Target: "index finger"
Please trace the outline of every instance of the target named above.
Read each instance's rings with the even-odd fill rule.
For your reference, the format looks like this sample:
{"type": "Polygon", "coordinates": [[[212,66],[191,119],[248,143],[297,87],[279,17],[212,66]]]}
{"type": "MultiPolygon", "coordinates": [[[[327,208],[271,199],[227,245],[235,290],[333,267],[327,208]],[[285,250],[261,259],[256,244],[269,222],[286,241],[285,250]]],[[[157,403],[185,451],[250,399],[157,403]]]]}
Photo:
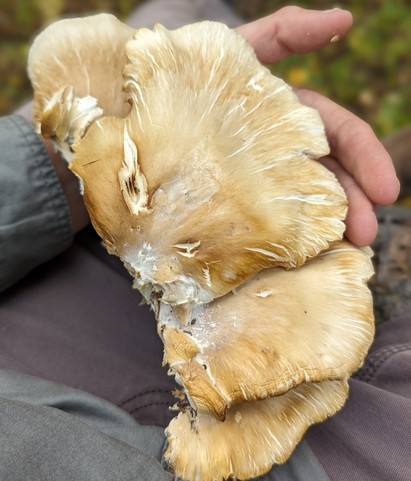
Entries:
{"type": "Polygon", "coordinates": [[[236,29],[250,44],[254,49],[260,61],[265,64],[273,63],[293,53],[304,53],[321,48],[345,35],[352,25],[352,16],[350,12],[338,8],[324,11],[309,10],[293,6],[283,8],[272,14],[257,20],[241,26],[236,29]]]}

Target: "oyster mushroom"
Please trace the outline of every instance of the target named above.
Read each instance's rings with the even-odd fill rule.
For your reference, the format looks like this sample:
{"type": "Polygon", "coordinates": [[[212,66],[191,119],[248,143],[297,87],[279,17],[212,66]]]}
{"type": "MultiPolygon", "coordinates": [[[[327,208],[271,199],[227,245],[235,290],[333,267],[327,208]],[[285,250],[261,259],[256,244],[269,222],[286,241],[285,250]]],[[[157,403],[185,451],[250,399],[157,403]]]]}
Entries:
{"type": "Polygon", "coordinates": [[[218,481],[230,478],[244,480],[262,475],[270,469],[273,464],[281,464],[286,461],[310,425],[336,413],[344,404],[348,390],[347,381],[325,381],[320,383],[305,383],[283,395],[261,401],[245,402],[228,411],[225,421],[221,422],[214,417],[203,413],[197,415],[194,420],[189,412],[182,412],[172,420],[166,429],[167,443],[165,454],[165,460],[171,470],[183,479],[209,481],[218,481]]]}
{"type": "Polygon", "coordinates": [[[337,412],[347,397],[347,379],[361,364],[373,336],[371,296],[365,284],[371,274],[370,252],[342,241],[347,204],[345,194],[333,175],[316,160],[329,152],[319,113],[301,104],[291,88],[260,65],[249,45],[237,33],[218,23],[204,22],[169,31],[162,27],[134,31],[111,16],[103,14],[94,17],[61,21],[48,28],[35,40],[29,55],[29,74],[35,90],[35,117],[42,135],[51,137],[83,184],[84,199],[93,224],[110,253],[118,254],[157,317],[159,333],[164,343],[164,361],[181,384],[188,404],[180,404],[181,412],[167,429],[168,447],[165,456],[171,470],[188,480],[221,480],[229,476],[245,479],[262,474],[273,464],[285,461],[309,425],[337,412]],[[48,56],[49,46],[54,44],[54,55],[48,56]]]}
{"type": "Polygon", "coordinates": [[[320,382],[326,379],[346,379],[359,368],[373,338],[372,298],[366,283],[373,273],[369,249],[359,249],[346,242],[340,242],[297,269],[287,271],[280,268],[267,269],[257,274],[232,293],[196,308],[192,326],[178,325],[178,317],[168,308],[164,314],[160,309],[159,330],[165,346],[164,359],[184,387],[195,410],[213,415],[223,421],[227,410],[237,403],[281,395],[304,382],[320,382]]]}
{"type": "MultiPolygon", "coordinates": [[[[136,284],[149,297],[153,295],[172,305],[186,305],[186,311],[197,303],[208,302],[227,293],[259,270],[273,266],[295,268],[328,247],[329,243],[343,237],[346,199],[343,191],[331,173],[315,160],[329,152],[321,119],[315,110],[301,105],[290,87],[259,64],[251,48],[242,37],[222,24],[205,22],[169,31],[158,25],[153,31],[141,28],[128,43],[129,30],[119,26],[121,45],[113,55],[112,36],[102,36],[98,43],[84,19],[66,30],[62,24],[58,30],[63,51],[59,61],[71,65],[71,56],[64,60],[73,37],[99,45],[100,55],[96,57],[92,48],[86,57],[85,46],[79,54],[89,79],[83,80],[79,90],[74,79],[67,78],[67,86],[57,82],[55,93],[42,91],[43,79],[56,76],[54,65],[42,63],[42,45],[51,43],[56,32],[46,30],[33,45],[29,60],[29,71],[39,100],[50,97],[43,107],[35,106],[42,133],[75,153],[71,168],[84,182],[86,204],[93,222],[105,242],[112,246],[136,279],[136,284]],[[111,116],[111,112],[125,113],[121,92],[111,94],[120,85],[116,75],[102,76],[102,58],[105,66],[116,56],[123,58],[115,64],[124,75],[123,88],[131,107],[127,116],[111,116]],[[122,219],[123,228],[113,225],[113,218],[100,198],[116,194],[112,209],[128,210],[127,220],[122,219]],[[106,99],[100,89],[93,91],[95,85],[106,84],[111,98],[106,99]],[[118,184],[113,194],[107,194],[109,185],[118,184]],[[99,78],[94,80],[94,66],[97,61],[99,78]],[[105,41],[111,46],[106,52],[105,41]],[[90,98],[99,95],[95,103],[90,98]]],[[[92,19],[98,26],[98,18],[114,27],[118,22],[105,15],[92,19]]]]}
{"type": "MultiPolygon", "coordinates": [[[[36,120],[42,119],[42,128],[49,136],[52,132],[52,127],[43,123],[49,111],[48,106],[58,104],[53,98],[68,87],[73,87],[77,98],[94,97],[105,115],[126,116],[130,109],[126,101],[126,94],[122,91],[123,73],[127,60],[125,53],[125,47],[136,31],[111,15],[103,14],[82,18],[64,19],[51,24],[39,35],[34,40],[29,53],[28,64],[28,71],[34,90],[33,114],[36,120]]],[[[79,106],[79,110],[86,110],[86,106],[79,106]]],[[[70,124],[73,119],[67,119],[66,125],[70,124]]],[[[84,134],[81,128],[76,134],[84,134]]]]}

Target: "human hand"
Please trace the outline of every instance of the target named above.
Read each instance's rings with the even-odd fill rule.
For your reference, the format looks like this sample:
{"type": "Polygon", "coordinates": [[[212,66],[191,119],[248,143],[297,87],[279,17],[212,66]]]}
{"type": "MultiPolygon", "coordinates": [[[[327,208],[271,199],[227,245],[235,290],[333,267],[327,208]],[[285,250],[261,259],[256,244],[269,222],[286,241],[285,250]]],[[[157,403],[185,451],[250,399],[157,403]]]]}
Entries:
{"type": "MultiPolygon", "coordinates": [[[[349,201],[345,235],[354,244],[362,246],[372,243],[376,236],[378,227],[374,209],[375,205],[386,205],[395,201],[399,193],[399,183],[390,156],[376,137],[369,125],[351,113],[320,94],[307,90],[295,90],[301,102],[318,110],[323,120],[331,151],[330,157],[322,159],[322,163],[335,173],[346,192],[349,201]]],[[[252,45],[261,62],[267,64],[275,62],[293,53],[304,53],[318,49],[337,40],[347,33],[352,24],[352,16],[350,12],[338,9],[323,11],[306,10],[298,7],[286,7],[268,16],[237,28],[238,32],[252,45]]]]}

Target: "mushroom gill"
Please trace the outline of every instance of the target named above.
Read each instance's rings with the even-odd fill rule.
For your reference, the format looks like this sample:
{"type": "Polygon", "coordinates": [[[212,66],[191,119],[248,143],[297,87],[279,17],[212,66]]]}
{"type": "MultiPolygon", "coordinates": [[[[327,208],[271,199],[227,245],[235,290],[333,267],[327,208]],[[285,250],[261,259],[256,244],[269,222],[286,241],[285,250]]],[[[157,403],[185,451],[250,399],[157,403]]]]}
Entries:
{"type": "Polygon", "coordinates": [[[159,310],[159,332],[165,346],[164,360],[176,374],[196,411],[211,414],[222,421],[231,406],[244,401],[251,401],[281,395],[304,382],[320,382],[325,379],[346,379],[359,368],[373,338],[372,298],[366,283],[373,273],[369,249],[359,249],[346,242],[339,242],[299,268],[287,271],[280,268],[267,269],[257,274],[233,292],[206,305],[198,306],[193,313],[192,326],[178,325],[178,317],[171,309],[159,310]]]}
{"type": "Polygon", "coordinates": [[[316,383],[306,383],[280,396],[258,401],[245,402],[228,411],[226,419],[223,423],[211,415],[200,413],[193,418],[192,413],[184,411],[171,421],[166,430],[167,445],[164,458],[169,469],[182,479],[208,481],[219,481],[230,478],[244,480],[262,475],[270,469],[272,465],[285,462],[302,437],[308,427],[314,423],[320,422],[337,412],[344,404],[348,391],[347,381],[339,380],[316,383]]]}
{"type": "MultiPolygon", "coordinates": [[[[153,31],[142,29],[118,51],[127,55],[123,86],[132,110],[126,117],[110,116],[111,109],[107,107],[108,99],[97,97],[102,112],[88,102],[77,100],[80,112],[62,115],[61,98],[73,89],[75,97],[102,95],[100,86],[94,94],[93,86],[105,82],[93,80],[95,61],[99,66],[96,73],[102,75],[101,58],[106,64],[113,55],[112,49],[107,51],[108,59],[99,43],[100,55],[86,59],[89,70],[86,90],[69,77],[67,86],[57,82],[56,90],[38,116],[43,134],[52,136],[60,144],[68,143],[75,156],[70,168],[83,179],[90,216],[105,241],[116,243],[116,251],[136,278],[137,285],[144,291],[159,293],[163,301],[173,305],[207,302],[228,292],[261,269],[273,266],[295,268],[328,247],[329,243],[343,237],[346,197],[331,173],[316,161],[329,152],[321,119],[315,110],[301,105],[290,87],[259,64],[250,46],[237,34],[222,24],[203,22],[170,32],[159,26],[153,31]],[[115,173],[123,198],[118,200],[130,210],[130,219],[121,230],[112,227],[112,218],[97,206],[104,195],[93,178],[108,169],[115,173]],[[87,119],[75,133],[72,124],[60,130],[71,133],[65,139],[55,127],[56,119],[68,120],[80,117],[87,119]],[[99,145],[103,139],[108,148],[103,151],[99,145]],[[52,132],[45,128],[53,124],[52,132]]],[[[41,87],[43,77],[52,78],[56,75],[53,63],[39,65],[42,57],[37,51],[53,33],[47,31],[34,43],[29,65],[30,75],[38,91],[36,99],[50,97],[49,80],[46,94],[41,87]]],[[[76,39],[97,43],[88,33],[82,38],[85,21],[65,30],[61,25],[60,42],[66,34],[70,39],[75,26],[76,39]]],[[[118,79],[112,74],[106,80],[110,92],[118,86],[118,79]]],[[[120,29],[122,42],[130,34],[120,29]]],[[[36,112],[42,110],[36,101],[36,112]]]]}
{"type": "Polygon", "coordinates": [[[342,241],[347,204],[346,196],[333,174],[317,161],[329,151],[320,116],[315,110],[301,105],[291,88],[260,65],[251,47],[237,33],[218,23],[204,21],[171,32],[160,26],[135,31],[107,14],[58,22],[44,30],[35,41],[29,54],[29,74],[34,87],[35,119],[43,136],[51,137],[83,184],[84,200],[94,226],[109,252],[119,256],[157,317],[159,334],[164,343],[164,360],[180,384],[189,403],[167,429],[168,445],[165,457],[174,473],[190,481],[222,480],[230,475],[243,480],[266,472],[272,464],[285,461],[310,424],[321,421],[341,408],[347,395],[347,379],[361,364],[374,334],[371,297],[366,284],[372,272],[370,252],[342,241]]]}

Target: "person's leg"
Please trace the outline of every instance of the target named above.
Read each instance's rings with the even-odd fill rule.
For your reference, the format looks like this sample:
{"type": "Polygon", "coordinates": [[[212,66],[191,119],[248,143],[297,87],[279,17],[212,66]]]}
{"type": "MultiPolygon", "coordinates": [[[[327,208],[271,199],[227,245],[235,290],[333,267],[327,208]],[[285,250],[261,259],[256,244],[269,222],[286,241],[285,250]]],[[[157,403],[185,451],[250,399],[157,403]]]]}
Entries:
{"type": "MultiPolygon", "coordinates": [[[[371,284],[373,292],[376,317],[378,323],[376,337],[364,365],[356,374],[351,382],[351,392],[347,404],[337,415],[326,422],[311,429],[306,438],[328,473],[332,481],[403,481],[411,479],[411,281],[411,208],[395,206],[381,208],[378,213],[379,225],[378,237],[374,245],[376,273],[371,284]]],[[[392,158],[402,185],[401,196],[406,197],[411,191],[411,160],[410,155],[411,131],[409,127],[387,137],[384,143],[392,158]]]]}
{"type": "Polygon", "coordinates": [[[120,408],[93,395],[42,379],[11,371],[0,369],[0,480],[5,481],[27,480],[58,481],[86,480],[91,481],[128,481],[137,479],[141,481],[173,481],[175,477],[163,470],[161,463],[162,453],[165,441],[163,429],[156,426],[142,426],[120,408]]]}
{"type": "Polygon", "coordinates": [[[373,347],[364,366],[350,383],[351,387],[349,399],[345,407],[335,416],[324,423],[310,429],[306,439],[327,472],[332,481],[404,481],[411,478],[411,310],[396,319],[384,323],[379,330],[373,347]]]}
{"type": "Polygon", "coordinates": [[[162,344],[156,332],[156,324],[152,314],[146,306],[140,306],[140,294],[131,288],[132,279],[117,259],[105,253],[97,237],[89,230],[78,236],[73,247],[63,255],[37,269],[23,281],[0,296],[0,368],[12,369],[77,388],[102,397],[125,409],[141,422],[166,425],[170,417],[168,406],[174,402],[171,393],[174,384],[162,366],[162,344]]]}

